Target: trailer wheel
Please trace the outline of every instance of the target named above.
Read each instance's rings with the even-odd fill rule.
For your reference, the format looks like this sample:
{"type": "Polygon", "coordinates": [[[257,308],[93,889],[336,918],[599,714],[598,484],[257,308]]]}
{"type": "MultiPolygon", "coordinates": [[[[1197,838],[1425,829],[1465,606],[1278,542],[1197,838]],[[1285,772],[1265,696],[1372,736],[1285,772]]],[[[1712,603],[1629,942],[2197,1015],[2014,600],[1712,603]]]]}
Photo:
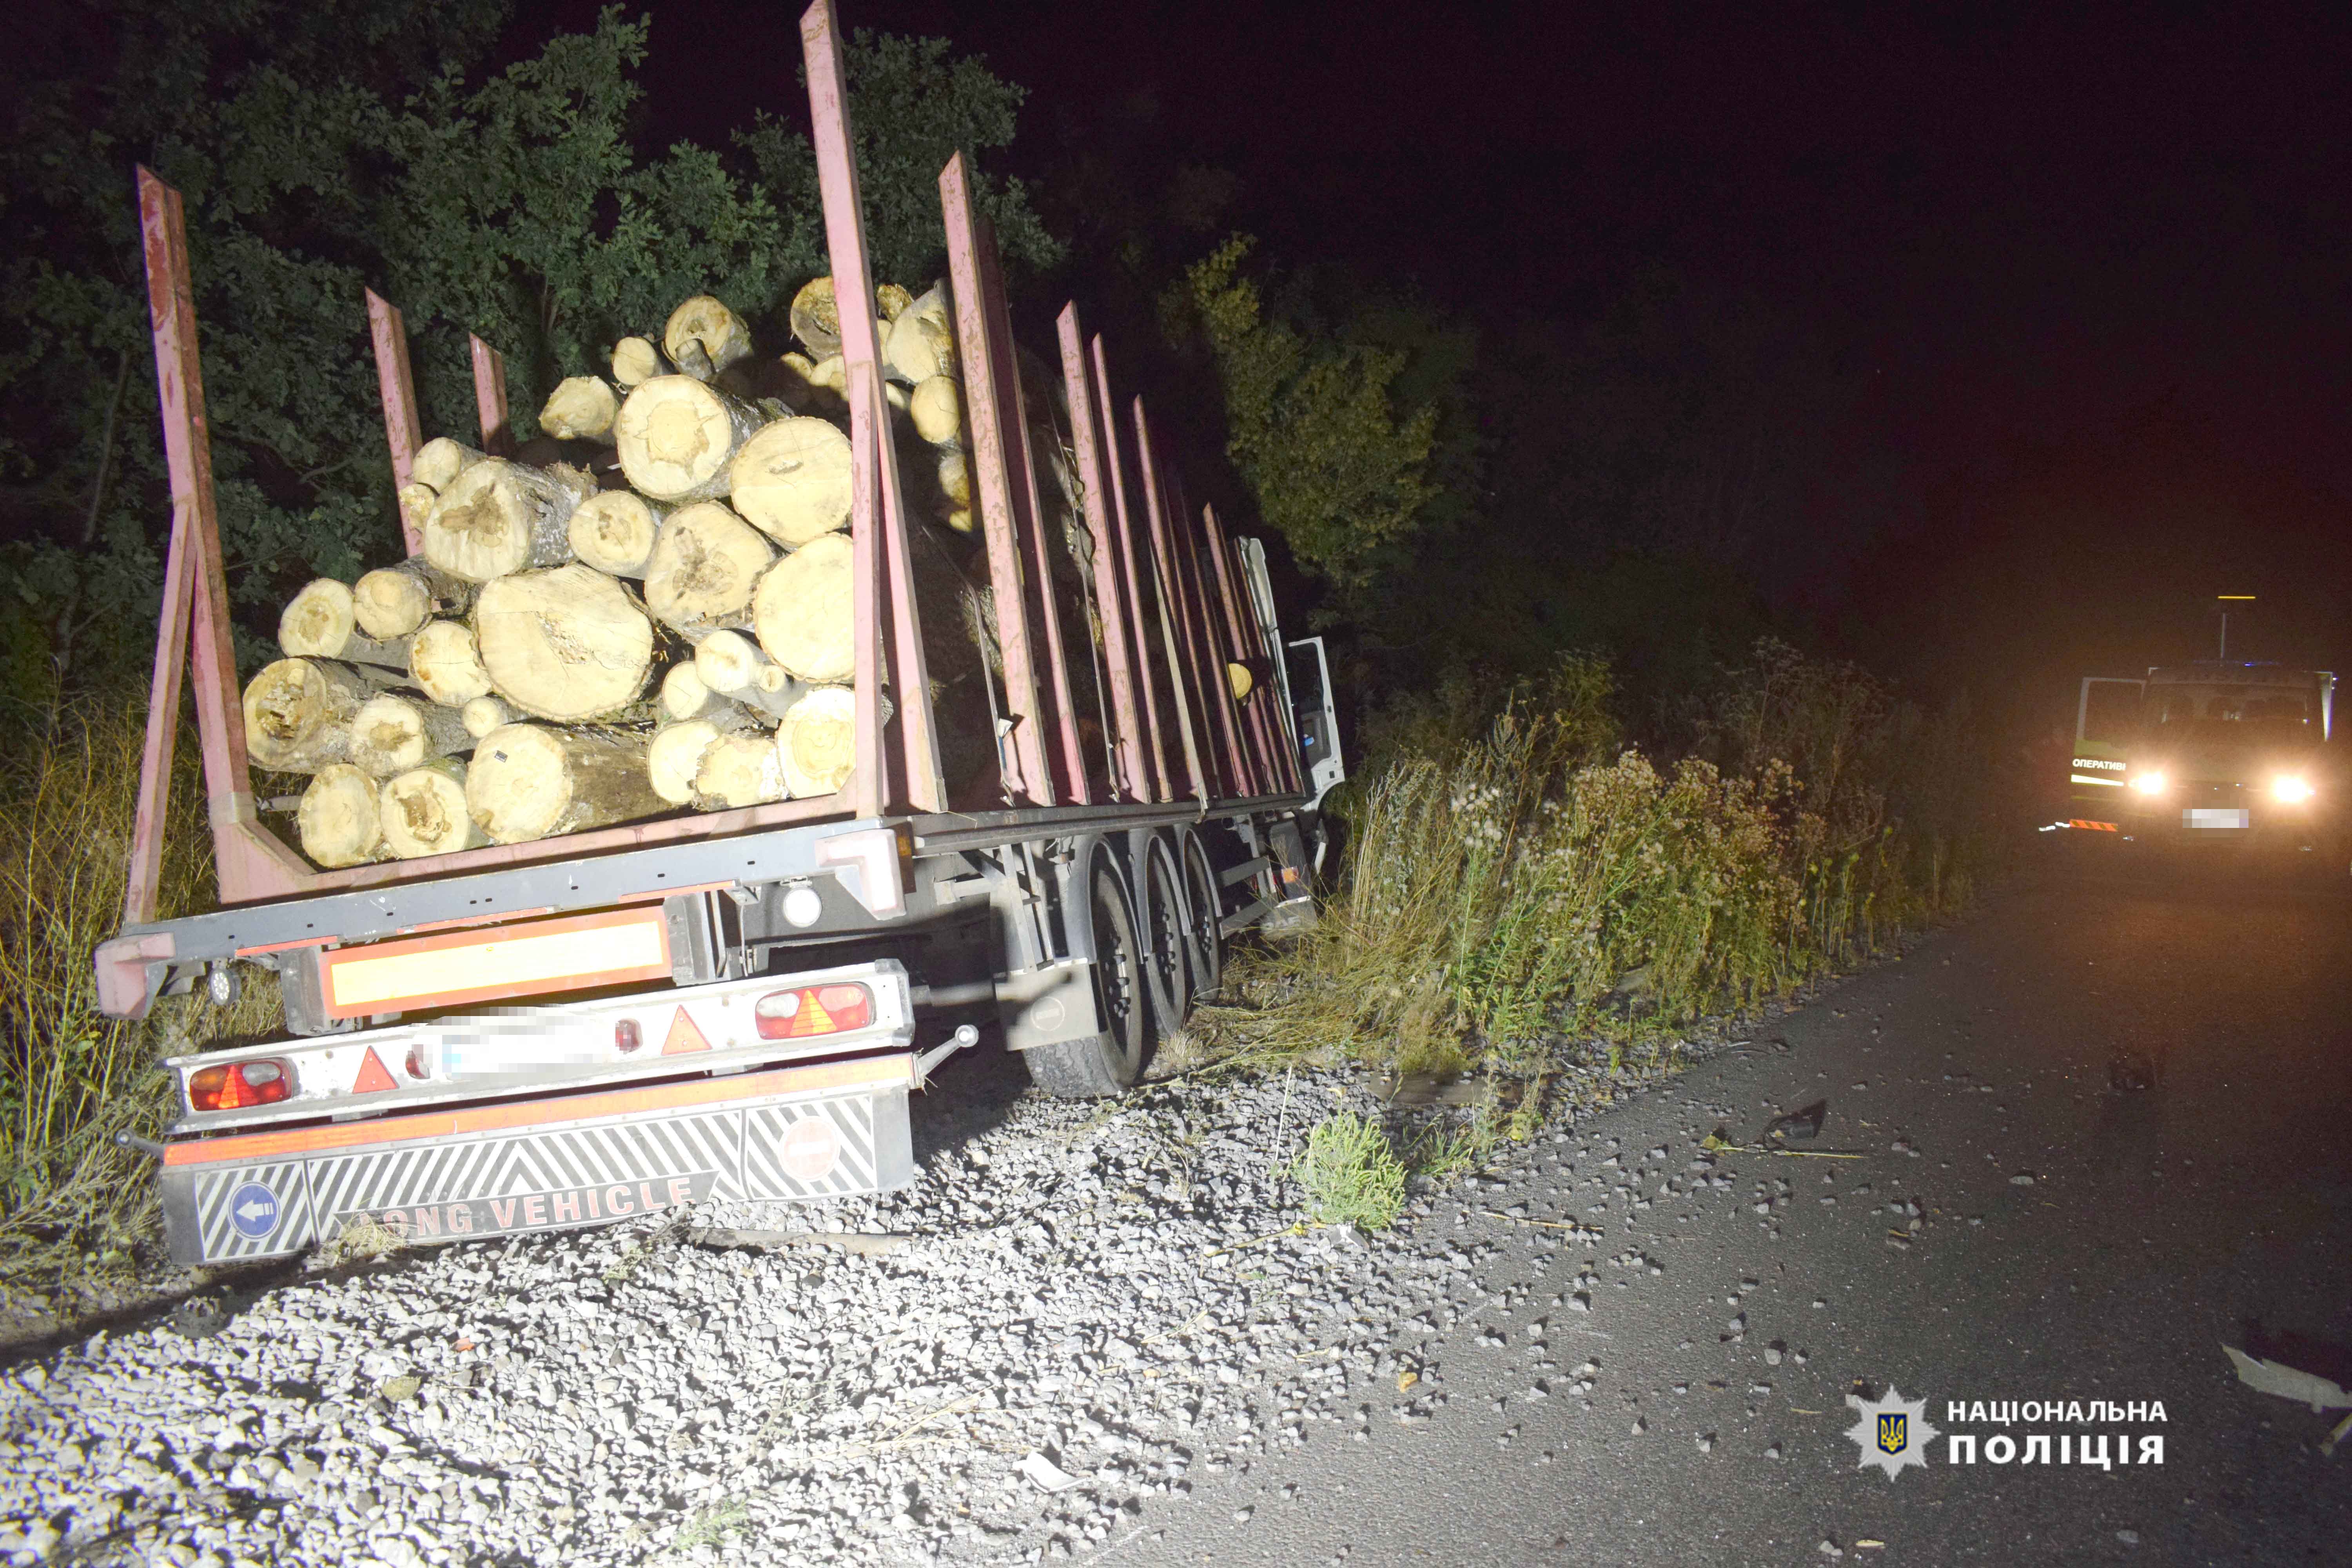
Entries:
{"type": "Polygon", "coordinates": [[[1188,936],[1187,965],[1192,995],[1195,999],[1214,993],[1222,984],[1223,933],[1222,929],[1222,886],[1199,834],[1189,829],[1178,830],[1179,852],[1182,863],[1188,936]]]}
{"type": "Polygon", "coordinates": [[[1150,1005],[1146,995],[1145,963],[1125,894],[1109,867],[1097,864],[1093,873],[1090,900],[1097,1001],[1106,1030],[1092,1036],[1033,1047],[1024,1052],[1034,1082],[1056,1098],[1081,1099],[1116,1096],[1140,1078],[1150,1047],[1150,1005]]]}
{"type": "Polygon", "coordinates": [[[1190,1014],[1192,998],[1188,980],[1191,933],[1186,920],[1182,879],[1172,841],[1163,833],[1150,835],[1141,845],[1139,911],[1145,952],[1143,968],[1153,1016],[1161,1034],[1179,1027],[1190,1014]]]}

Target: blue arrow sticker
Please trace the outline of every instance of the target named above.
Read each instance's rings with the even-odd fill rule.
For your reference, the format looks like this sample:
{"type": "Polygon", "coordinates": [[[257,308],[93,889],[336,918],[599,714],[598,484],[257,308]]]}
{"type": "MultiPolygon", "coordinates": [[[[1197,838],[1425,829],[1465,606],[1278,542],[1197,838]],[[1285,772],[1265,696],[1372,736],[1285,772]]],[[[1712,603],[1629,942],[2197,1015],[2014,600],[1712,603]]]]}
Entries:
{"type": "Polygon", "coordinates": [[[255,1241],[266,1239],[277,1228],[279,1214],[278,1199],[271,1188],[258,1182],[247,1182],[237,1187],[229,1199],[233,1226],[241,1237],[255,1241]]]}

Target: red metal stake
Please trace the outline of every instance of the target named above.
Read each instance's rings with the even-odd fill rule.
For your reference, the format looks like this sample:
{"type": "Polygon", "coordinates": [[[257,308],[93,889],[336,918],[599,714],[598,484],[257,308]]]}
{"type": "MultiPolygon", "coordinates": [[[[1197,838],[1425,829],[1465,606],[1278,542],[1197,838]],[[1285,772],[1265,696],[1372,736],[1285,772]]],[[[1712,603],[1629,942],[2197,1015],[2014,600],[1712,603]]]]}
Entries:
{"type": "MultiPolygon", "coordinates": [[[[1242,590],[1241,579],[1233,568],[1224,532],[1212,505],[1202,510],[1203,528],[1215,574],[1223,590],[1223,609],[1234,659],[1246,667],[1250,659],[1264,653],[1263,638],[1254,641],[1255,612],[1242,590]]],[[[1278,752],[1266,727],[1266,701],[1255,700],[1243,704],[1244,721],[1252,750],[1261,793],[1272,795],[1285,787],[1286,781],[1279,765],[1278,752]]],[[[1262,683],[1251,695],[1255,700],[1271,688],[1262,683]]]]}
{"type": "Polygon", "coordinates": [[[471,363],[484,452],[492,456],[511,457],[514,450],[502,354],[476,335],[469,334],[471,363]]]}
{"type": "Polygon", "coordinates": [[[1103,341],[1098,333],[1091,343],[1096,394],[1105,463],[1108,470],[1125,587],[1131,611],[1138,671],[1143,702],[1145,736],[1156,792],[1142,797],[1164,803],[1173,798],[1151,653],[1150,619],[1141,589],[1144,552],[1138,547],[1138,534],[1130,517],[1125,483],[1125,462],[1122,455],[1103,341]]]}
{"type": "Polygon", "coordinates": [[[1177,566],[1143,400],[1139,395],[1131,404],[1139,450],[1139,460],[1156,567],[1156,595],[1159,602],[1181,742],[1195,797],[1205,804],[1212,795],[1208,762],[1192,714],[1206,701],[1206,694],[1198,690],[1198,664],[1190,618],[1185,614],[1181,577],[1177,566]]]}
{"type": "Polygon", "coordinates": [[[941,172],[940,185],[957,324],[957,350],[963,378],[971,442],[971,465],[985,538],[1007,709],[1012,723],[1010,755],[1000,737],[998,751],[1012,771],[1004,782],[1008,795],[1037,806],[1056,804],[1045,758],[1044,706],[1035,678],[1034,653],[1030,637],[1010,458],[1020,450],[1008,431],[1007,415],[1017,406],[1003,378],[1007,355],[998,355],[984,297],[982,238],[961,153],[941,172]]]}
{"type": "MultiPolygon", "coordinates": [[[[853,464],[869,464],[876,482],[870,490],[856,490],[852,542],[862,526],[872,531],[877,546],[858,558],[859,615],[875,619],[887,579],[895,658],[894,688],[908,803],[919,811],[945,811],[947,801],[913,579],[905,494],[883,388],[879,345],[838,32],[830,0],[816,0],[801,21],[829,254],[845,362],[851,377],[853,464]],[[872,502],[878,502],[878,516],[868,519],[872,502]]],[[[857,686],[858,745],[873,748],[875,766],[859,776],[872,781],[873,810],[866,810],[861,781],[861,815],[877,815],[886,795],[877,670],[875,681],[857,686]]],[[[879,633],[860,624],[859,658],[868,659],[867,643],[879,651],[879,633]]]]}
{"type": "Polygon", "coordinates": [[[1202,573],[1201,548],[1179,474],[1170,466],[1163,481],[1171,499],[1171,525],[1188,620],[1193,629],[1204,699],[1213,712],[1222,746],[1221,758],[1228,787],[1236,795],[1255,795],[1257,791],[1235,721],[1234,705],[1216,625],[1215,611],[1202,573]]]}
{"type": "MultiPolygon", "coordinates": [[[[369,289],[365,294],[388,446],[396,489],[409,484],[415,454],[423,443],[403,317],[396,308],[369,289]]],[[[403,525],[409,555],[421,553],[422,539],[404,513],[403,525]]]]}
{"type": "Polygon", "coordinates": [[[1106,479],[1096,409],[1075,303],[1066,306],[1057,323],[1075,452],[1084,490],[1085,513],[1094,545],[1093,577],[1103,626],[1104,649],[1122,775],[1130,800],[1151,800],[1143,760],[1129,630],[1132,619],[1123,601],[1119,547],[1113,531],[1106,494],[1106,479]]]}

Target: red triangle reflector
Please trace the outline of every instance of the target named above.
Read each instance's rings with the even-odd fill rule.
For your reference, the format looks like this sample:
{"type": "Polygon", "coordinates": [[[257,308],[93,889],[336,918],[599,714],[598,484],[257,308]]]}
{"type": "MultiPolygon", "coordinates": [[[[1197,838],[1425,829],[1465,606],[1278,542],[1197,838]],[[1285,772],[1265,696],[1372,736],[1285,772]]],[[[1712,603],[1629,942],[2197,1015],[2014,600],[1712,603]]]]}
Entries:
{"type": "Polygon", "coordinates": [[[681,1005],[675,1012],[673,1022],[667,1035],[662,1054],[668,1055],[707,1050],[710,1048],[707,1039],[681,1005]]]}
{"type": "Polygon", "coordinates": [[[362,1093],[393,1090],[397,1085],[372,1047],[367,1051],[352,1092],[362,1093]]]}

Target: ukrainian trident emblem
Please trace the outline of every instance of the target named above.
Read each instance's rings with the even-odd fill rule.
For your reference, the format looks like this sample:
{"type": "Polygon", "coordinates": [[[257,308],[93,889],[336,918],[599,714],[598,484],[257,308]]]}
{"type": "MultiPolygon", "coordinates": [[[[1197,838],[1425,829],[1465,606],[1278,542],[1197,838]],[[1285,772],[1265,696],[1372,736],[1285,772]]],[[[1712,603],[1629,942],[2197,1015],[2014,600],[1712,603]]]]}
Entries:
{"type": "Polygon", "coordinates": [[[1907,1446],[1907,1413],[1878,1413],[1876,1426],[1877,1448],[1889,1455],[1900,1455],[1907,1446]]]}

